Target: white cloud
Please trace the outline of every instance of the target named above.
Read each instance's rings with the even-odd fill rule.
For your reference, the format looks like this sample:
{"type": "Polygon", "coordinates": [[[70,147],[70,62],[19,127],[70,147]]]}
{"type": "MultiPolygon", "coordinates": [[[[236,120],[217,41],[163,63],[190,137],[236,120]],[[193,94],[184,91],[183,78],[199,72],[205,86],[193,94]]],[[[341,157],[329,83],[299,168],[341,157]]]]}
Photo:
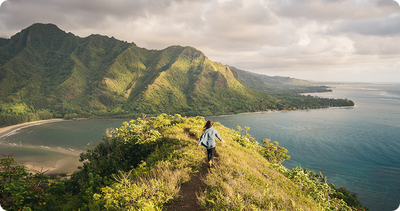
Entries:
{"type": "Polygon", "coordinates": [[[397,70],[400,56],[400,27],[400,7],[392,0],[220,0],[117,0],[113,1],[99,0],[57,0],[7,0],[0,6],[0,36],[8,37],[36,22],[54,23],[64,30],[83,37],[93,34],[100,34],[135,43],[139,46],[154,49],[162,49],[172,45],[192,46],[204,52],[211,60],[251,71],[286,75],[307,79],[316,79],[326,80],[333,78],[340,80],[380,81],[397,79],[400,83],[400,74],[397,70]]]}

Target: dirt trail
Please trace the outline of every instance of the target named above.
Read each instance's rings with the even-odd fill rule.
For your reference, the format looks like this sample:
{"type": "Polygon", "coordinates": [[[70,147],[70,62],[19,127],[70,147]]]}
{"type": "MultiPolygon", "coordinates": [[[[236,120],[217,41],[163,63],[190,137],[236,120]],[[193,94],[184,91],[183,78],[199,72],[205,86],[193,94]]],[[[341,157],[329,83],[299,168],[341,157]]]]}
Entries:
{"type": "MultiPolygon", "coordinates": [[[[199,172],[190,175],[190,180],[182,184],[181,187],[178,198],[173,201],[167,206],[166,206],[165,210],[170,211],[201,211],[200,205],[196,202],[198,202],[197,198],[196,193],[200,193],[204,191],[205,187],[203,180],[209,172],[210,170],[207,163],[204,162],[199,172]]],[[[197,142],[197,138],[190,134],[190,138],[197,142]]],[[[185,129],[185,133],[189,134],[189,130],[185,129]]],[[[214,157],[214,162],[217,162],[217,157],[214,157]]]]}
{"type": "Polygon", "coordinates": [[[209,166],[205,163],[204,162],[198,173],[192,174],[190,180],[182,184],[181,187],[179,194],[179,198],[173,201],[166,208],[167,211],[201,211],[200,206],[197,202],[197,198],[196,193],[198,193],[204,191],[205,187],[205,185],[202,179],[204,179],[209,171],[209,166]]]}

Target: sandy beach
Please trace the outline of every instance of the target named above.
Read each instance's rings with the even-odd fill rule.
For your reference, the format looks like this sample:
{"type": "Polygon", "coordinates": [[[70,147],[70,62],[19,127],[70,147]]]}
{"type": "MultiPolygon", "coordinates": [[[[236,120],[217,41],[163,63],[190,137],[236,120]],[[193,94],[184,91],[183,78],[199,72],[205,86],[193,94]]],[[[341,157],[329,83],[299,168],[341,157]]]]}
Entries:
{"type": "Polygon", "coordinates": [[[1,138],[9,133],[13,132],[12,131],[31,126],[43,124],[60,121],[67,121],[63,119],[47,119],[49,120],[44,120],[29,122],[27,122],[15,125],[8,126],[1,128],[0,129],[0,138],[1,138]]]}
{"type": "MultiPolygon", "coordinates": [[[[5,154],[10,154],[16,152],[15,156],[13,156],[19,164],[27,166],[28,170],[39,170],[47,171],[47,173],[65,173],[70,174],[77,170],[77,167],[82,165],[79,161],[79,156],[80,152],[74,152],[61,149],[53,148],[45,148],[38,146],[12,146],[5,144],[0,144],[0,153],[5,154]]],[[[62,119],[50,119],[48,120],[43,120],[31,122],[28,122],[16,125],[8,126],[0,129],[0,139],[7,136],[11,135],[20,129],[37,125],[61,121],[67,121],[62,119]]]]}

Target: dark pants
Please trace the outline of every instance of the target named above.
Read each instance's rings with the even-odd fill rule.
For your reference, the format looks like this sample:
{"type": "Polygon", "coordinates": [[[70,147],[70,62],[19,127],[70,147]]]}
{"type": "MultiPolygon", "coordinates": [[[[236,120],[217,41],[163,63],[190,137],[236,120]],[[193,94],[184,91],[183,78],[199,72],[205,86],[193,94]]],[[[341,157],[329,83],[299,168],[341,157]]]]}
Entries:
{"type": "Polygon", "coordinates": [[[209,149],[207,149],[207,154],[208,162],[212,160],[214,156],[216,151],[215,148],[216,147],[209,149]]]}

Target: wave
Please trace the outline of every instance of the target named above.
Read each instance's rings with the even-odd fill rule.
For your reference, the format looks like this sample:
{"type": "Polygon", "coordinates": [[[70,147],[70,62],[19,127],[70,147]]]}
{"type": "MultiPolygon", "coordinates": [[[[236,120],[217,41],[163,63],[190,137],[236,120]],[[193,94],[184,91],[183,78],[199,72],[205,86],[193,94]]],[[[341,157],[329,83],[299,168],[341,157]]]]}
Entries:
{"type": "Polygon", "coordinates": [[[14,146],[20,146],[16,143],[8,143],[9,145],[14,146]]]}
{"type": "MultiPolygon", "coordinates": [[[[41,125],[43,124],[52,123],[60,121],[67,121],[69,120],[57,119],[50,119],[48,120],[41,120],[33,122],[27,122],[15,125],[8,126],[3,128],[0,128],[1,129],[0,134],[0,141],[7,137],[20,133],[20,130],[26,128],[33,126],[41,125]]],[[[29,133],[33,132],[33,130],[32,129],[29,133]]]]}
{"type": "Polygon", "coordinates": [[[38,149],[51,151],[58,152],[65,154],[74,155],[76,156],[83,152],[83,151],[78,149],[68,148],[53,146],[42,145],[38,146],[32,145],[22,145],[22,143],[0,143],[0,149],[4,148],[8,149],[10,146],[13,150],[26,149],[38,149]]]}
{"type": "Polygon", "coordinates": [[[374,91],[379,91],[379,89],[373,88],[368,88],[362,87],[364,88],[360,88],[361,90],[374,91]]]}
{"type": "MultiPolygon", "coordinates": [[[[41,122],[39,123],[30,124],[28,125],[19,127],[5,134],[0,136],[0,140],[2,140],[7,137],[9,137],[16,134],[20,133],[20,130],[26,128],[33,126],[35,126],[45,124],[49,122],[41,122]]],[[[33,130],[29,132],[29,133],[33,132],[33,130]]]]}
{"type": "Polygon", "coordinates": [[[19,133],[18,131],[23,128],[17,128],[19,129],[12,130],[12,131],[1,136],[0,137],[1,140],[4,140],[6,138],[19,133]]]}
{"type": "Polygon", "coordinates": [[[391,98],[400,98],[400,95],[398,95],[392,92],[388,91],[384,91],[379,94],[379,95],[384,97],[391,98]]]}

